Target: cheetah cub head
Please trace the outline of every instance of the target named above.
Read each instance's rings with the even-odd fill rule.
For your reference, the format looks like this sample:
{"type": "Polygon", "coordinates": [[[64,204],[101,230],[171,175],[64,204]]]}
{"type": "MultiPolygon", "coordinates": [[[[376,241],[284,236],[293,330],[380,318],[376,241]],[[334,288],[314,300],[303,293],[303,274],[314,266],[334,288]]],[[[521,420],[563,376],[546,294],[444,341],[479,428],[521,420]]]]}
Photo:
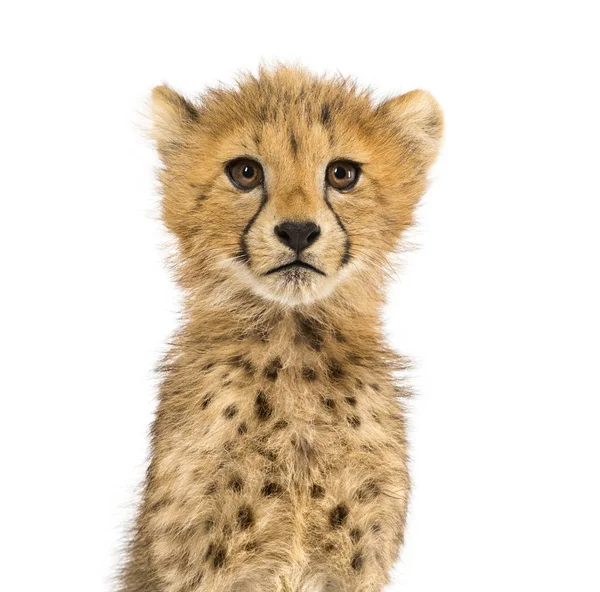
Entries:
{"type": "Polygon", "coordinates": [[[412,222],[414,208],[427,186],[427,170],[435,159],[442,133],[442,114],[434,98],[425,91],[415,90],[380,103],[347,79],[318,77],[298,68],[282,67],[242,77],[234,88],[209,89],[198,101],[190,102],[165,85],[154,89],[152,97],[153,136],[164,166],[160,173],[163,195],[163,218],[168,228],[177,236],[189,284],[222,285],[224,294],[250,290],[261,298],[293,306],[330,298],[339,292],[358,298],[369,292],[369,286],[379,284],[389,254],[393,252],[403,232],[412,222]]]}

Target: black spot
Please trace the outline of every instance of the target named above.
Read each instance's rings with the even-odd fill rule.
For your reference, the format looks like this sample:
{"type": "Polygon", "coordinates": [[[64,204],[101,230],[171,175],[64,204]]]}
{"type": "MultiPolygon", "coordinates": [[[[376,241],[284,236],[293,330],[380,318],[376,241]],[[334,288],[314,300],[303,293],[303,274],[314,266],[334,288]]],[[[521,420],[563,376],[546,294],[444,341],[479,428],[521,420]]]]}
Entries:
{"type": "Polygon", "coordinates": [[[273,429],[276,430],[280,430],[285,428],[289,425],[287,421],[285,420],[279,420],[274,424],[273,429]]]}
{"type": "Polygon", "coordinates": [[[351,562],[351,566],[355,571],[359,571],[362,568],[364,561],[362,553],[358,552],[354,554],[354,555],[351,562]]]}
{"type": "Polygon", "coordinates": [[[215,551],[215,547],[214,543],[210,543],[207,549],[205,554],[204,559],[206,561],[213,555],[215,551]]]}
{"type": "Polygon", "coordinates": [[[381,529],[381,525],[377,522],[376,522],[372,524],[371,527],[372,532],[377,533],[379,533],[381,529]]]}
{"type": "Polygon", "coordinates": [[[253,364],[247,359],[240,355],[235,355],[237,356],[233,356],[229,359],[229,363],[238,367],[250,374],[252,374],[255,372],[255,368],[253,364]]]}
{"type": "Polygon", "coordinates": [[[277,379],[280,369],[282,368],[282,364],[280,358],[275,358],[267,365],[264,371],[264,374],[267,379],[274,381],[277,379]]]}
{"type": "Polygon", "coordinates": [[[312,368],[308,367],[303,367],[302,370],[302,378],[308,381],[313,381],[317,379],[317,375],[316,371],[312,368]]]}
{"type": "Polygon", "coordinates": [[[247,506],[243,506],[238,510],[237,517],[237,521],[240,527],[244,530],[249,528],[253,525],[254,521],[254,515],[251,507],[247,506]]]}
{"type": "Polygon", "coordinates": [[[361,420],[359,416],[355,415],[350,415],[352,416],[348,416],[347,420],[350,426],[354,428],[358,428],[361,424],[361,420]]]}
{"type": "Polygon", "coordinates": [[[215,522],[213,518],[209,518],[205,521],[204,525],[204,529],[205,533],[208,533],[212,531],[215,525],[215,522]]]}
{"type": "Polygon", "coordinates": [[[270,417],[272,413],[272,409],[263,391],[258,391],[255,403],[255,408],[256,414],[259,420],[264,421],[270,417]]]}
{"type": "Polygon", "coordinates": [[[331,510],[330,517],[329,521],[332,528],[340,528],[345,522],[348,515],[349,511],[348,507],[342,504],[335,507],[331,510]]]}
{"type": "Polygon", "coordinates": [[[354,407],[356,406],[357,402],[357,401],[356,397],[352,396],[347,396],[345,399],[348,404],[354,407]]]}
{"type": "Polygon", "coordinates": [[[380,390],[380,388],[378,384],[373,383],[369,385],[371,386],[370,387],[377,392],[381,391],[380,390]]]}
{"type": "Polygon", "coordinates": [[[237,431],[239,435],[243,435],[247,433],[248,430],[247,425],[245,422],[243,422],[238,425],[237,431]]]}
{"type": "Polygon", "coordinates": [[[379,495],[381,491],[379,486],[374,480],[369,480],[364,482],[362,486],[357,490],[356,495],[357,499],[362,501],[366,500],[373,499],[379,495]]]}
{"type": "Polygon", "coordinates": [[[298,143],[294,133],[290,131],[290,144],[293,155],[296,156],[298,152],[298,143]]]}
{"type": "Polygon", "coordinates": [[[233,404],[230,404],[224,411],[224,416],[229,419],[233,418],[237,413],[238,411],[237,406],[233,404]]]}
{"type": "Polygon", "coordinates": [[[354,354],[351,353],[347,355],[347,359],[351,364],[358,365],[363,365],[364,360],[361,356],[354,354]]]}
{"type": "Polygon", "coordinates": [[[260,454],[269,460],[273,462],[277,460],[277,455],[275,451],[266,449],[262,449],[258,451],[260,454]]]}
{"type": "Polygon", "coordinates": [[[358,528],[354,528],[352,529],[351,529],[349,534],[351,539],[354,543],[358,542],[362,536],[362,532],[358,528]]]}
{"type": "Polygon", "coordinates": [[[243,482],[242,478],[238,475],[234,475],[230,480],[228,485],[231,490],[235,492],[241,492],[243,488],[243,482]]]}
{"type": "Polygon", "coordinates": [[[342,379],[345,373],[343,367],[339,362],[334,360],[330,362],[328,369],[329,375],[332,380],[338,381],[342,379]]]}
{"type": "Polygon", "coordinates": [[[225,562],[226,558],[226,552],[224,548],[220,547],[215,550],[213,560],[213,564],[215,568],[219,568],[223,566],[225,562]]]}
{"type": "Polygon", "coordinates": [[[207,495],[211,495],[214,494],[217,490],[217,486],[215,482],[211,482],[207,487],[206,489],[206,493],[207,495]]]}
{"type": "Polygon", "coordinates": [[[330,120],[331,113],[330,112],[330,106],[328,103],[324,103],[321,108],[321,123],[326,126],[329,124],[330,120]]]}
{"type": "Polygon", "coordinates": [[[320,351],[323,341],[323,339],[319,331],[317,324],[313,319],[299,315],[296,318],[298,324],[300,335],[305,342],[315,351],[320,351]]]}
{"type": "Polygon", "coordinates": [[[253,364],[249,361],[244,359],[240,364],[240,367],[245,371],[250,374],[252,374],[255,372],[255,368],[253,364]]]}
{"type": "Polygon", "coordinates": [[[330,398],[324,398],[323,401],[324,406],[328,409],[330,410],[334,410],[336,405],[334,400],[330,398]]]}
{"type": "Polygon", "coordinates": [[[261,494],[266,497],[276,496],[283,492],[283,488],[278,483],[272,482],[268,482],[263,485],[261,490],[261,494]]]}
{"type": "Polygon", "coordinates": [[[201,409],[206,409],[212,400],[213,396],[212,393],[210,393],[206,395],[201,402],[201,409]]]}
{"type": "Polygon", "coordinates": [[[332,543],[327,543],[324,547],[324,551],[327,552],[331,552],[335,550],[335,545],[332,543]]]}
{"type": "Polygon", "coordinates": [[[344,343],[346,342],[346,338],[345,337],[339,330],[335,329],[334,328],[333,332],[335,340],[339,343],[344,343]]]}
{"type": "Polygon", "coordinates": [[[202,371],[206,372],[213,368],[215,364],[213,362],[205,364],[202,368],[202,371]]]}
{"type": "Polygon", "coordinates": [[[316,498],[318,499],[323,498],[325,494],[325,490],[322,486],[317,484],[313,484],[311,488],[311,490],[310,494],[312,498],[316,498]]]}

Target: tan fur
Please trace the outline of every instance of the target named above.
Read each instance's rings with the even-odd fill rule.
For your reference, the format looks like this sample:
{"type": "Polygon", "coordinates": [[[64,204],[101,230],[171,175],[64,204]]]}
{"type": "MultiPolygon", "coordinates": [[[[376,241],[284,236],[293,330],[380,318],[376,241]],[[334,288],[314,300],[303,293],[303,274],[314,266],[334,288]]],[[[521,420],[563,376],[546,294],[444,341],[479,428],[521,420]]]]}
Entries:
{"type": "Polygon", "coordinates": [[[194,104],[164,86],[153,90],[153,134],[162,160],[163,218],[179,243],[178,279],[185,292],[184,323],[164,363],[159,406],[152,431],[152,452],[141,506],[122,581],[122,592],[286,591],[301,592],[379,591],[387,580],[403,539],[409,483],[401,399],[408,393],[396,380],[404,362],[387,347],[381,331],[380,318],[388,259],[413,219],[413,209],[425,189],[427,169],[435,159],[442,130],[442,112],[429,94],[418,90],[379,104],[348,80],[316,77],[298,68],[280,67],[243,77],[235,88],[210,89],[194,104]],[[272,228],[283,220],[314,221],[321,227],[321,238],[305,252],[307,261],[322,268],[326,277],[304,270],[285,275],[263,273],[290,260],[289,250],[277,240],[272,228]],[[233,186],[224,171],[226,161],[245,155],[263,164],[265,185],[246,194],[233,186]],[[346,194],[324,186],[326,164],[341,157],[362,163],[362,175],[357,186],[346,194]]]}

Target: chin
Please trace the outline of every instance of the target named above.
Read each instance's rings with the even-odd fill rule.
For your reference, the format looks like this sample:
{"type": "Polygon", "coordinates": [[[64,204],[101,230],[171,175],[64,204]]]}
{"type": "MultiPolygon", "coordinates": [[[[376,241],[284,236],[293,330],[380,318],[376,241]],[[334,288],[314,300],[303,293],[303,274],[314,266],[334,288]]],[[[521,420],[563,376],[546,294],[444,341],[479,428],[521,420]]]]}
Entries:
{"type": "Polygon", "coordinates": [[[278,273],[268,278],[256,278],[254,289],[262,296],[270,300],[288,306],[307,305],[324,299],[332,293],[337,283],[335,279],[319,276],[314,272],[300,268],[292,268],[278,273]]]}
{"type": "Polygon", "coordinates": [[[289,307],[304,306],[319,302],[331,297],[339,286],[348,281],[355,271],[363,268],[355,262],[341,269],[325,275],[300,267],[293,267],[266,275],[260,275],[254,272],[246,265],[232,259],[221,262],[221,266],[234,271],[233,276],[239,287],[245,286],[258,296],[268,301],[289,307]]]}
{"type": "Polygon", "coordinates": [[[246,275],[246,279],[254,293],[270,301],[291,307],[311,304],[324,299],[331,295],[338,283],[337,277],[327,277],[320,275],[313,271],[299,267],[292,267],[267,276],[258,276],[251,272],[246,275]]]}

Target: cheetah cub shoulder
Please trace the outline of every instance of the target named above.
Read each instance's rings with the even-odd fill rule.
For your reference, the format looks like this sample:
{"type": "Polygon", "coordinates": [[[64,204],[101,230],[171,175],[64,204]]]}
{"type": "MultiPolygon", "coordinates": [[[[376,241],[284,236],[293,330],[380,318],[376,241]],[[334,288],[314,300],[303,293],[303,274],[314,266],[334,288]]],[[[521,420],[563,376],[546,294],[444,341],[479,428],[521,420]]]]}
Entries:
{"type": "Polygon", "coordinates": [[[403,541],[409,483],[402,402],[405,390],[394,381],[403,361],[385,344],[380,321],[388,260],[412,220],[415,206],[427,187],[427,170],[435,159],[442,133],[442,114],[435,100],[425,91],[413,91],[379,103],[348,79],[319,77],[298,68],[280,67],[241,77],[235,87],[210,89],[192,103],[166,86],[155,87],[152,97],[153,135],[161,160],[162,216],[178,243],[177,278],[184,292],[184,322],[163,365],[159,404],[152,430],[151,456],[139,511],[121,580],[121,592],[330,592],[381,591],[403,541]]]}

